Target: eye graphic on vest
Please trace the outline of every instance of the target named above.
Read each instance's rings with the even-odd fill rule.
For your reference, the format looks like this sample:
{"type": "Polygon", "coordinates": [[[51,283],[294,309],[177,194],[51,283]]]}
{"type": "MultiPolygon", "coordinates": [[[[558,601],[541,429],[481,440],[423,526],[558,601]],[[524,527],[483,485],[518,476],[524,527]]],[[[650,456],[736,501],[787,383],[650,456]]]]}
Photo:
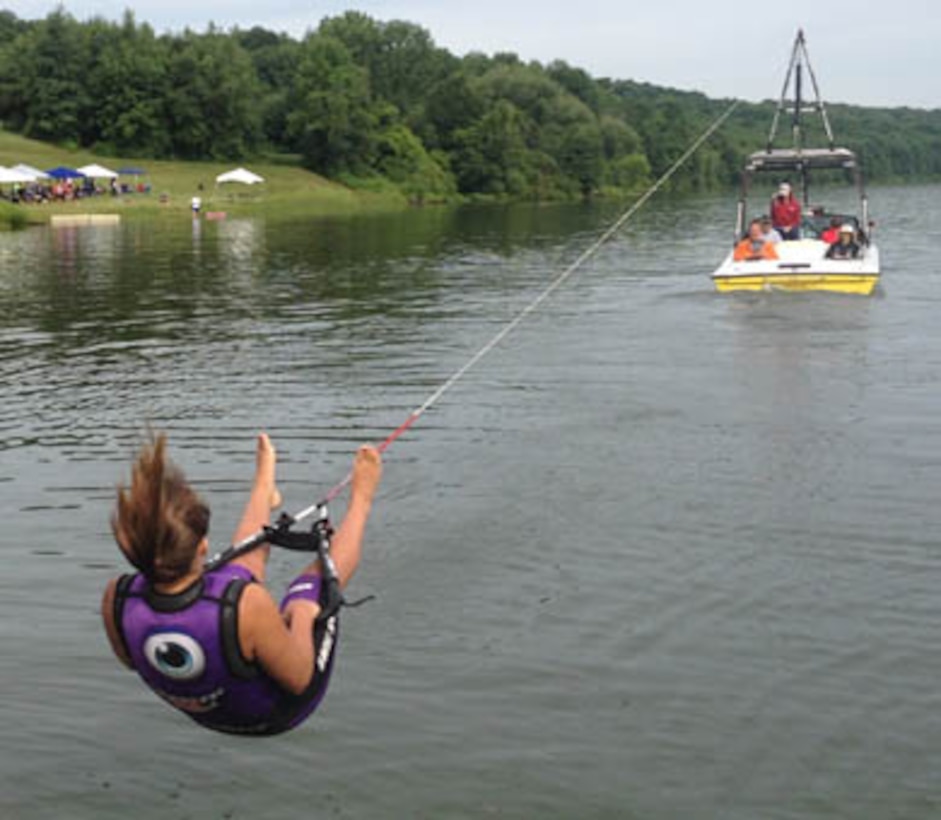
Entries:
{"type": "Polygon", "coordinates": [[[194,680],[205,672],[206,662],[205,653],[200,645],[189,635],[176,632],[161,632],[151,635],[146,641],[143,648],[145,656],[152,667],[165,676],[177,680],[194,680]]]}

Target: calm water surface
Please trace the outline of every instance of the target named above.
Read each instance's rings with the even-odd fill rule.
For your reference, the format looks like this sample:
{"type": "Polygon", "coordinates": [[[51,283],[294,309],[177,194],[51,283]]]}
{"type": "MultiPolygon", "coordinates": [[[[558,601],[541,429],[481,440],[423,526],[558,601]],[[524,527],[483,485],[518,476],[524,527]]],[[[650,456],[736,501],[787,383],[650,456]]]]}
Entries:
{"type": "MultiPolygon", "coordinates": [[[[873,298],[814,295],[718,296],[705,276],[725,254],[733,205],[729,197],[656,200],[392,447],[355,595],[376,593],[378,601],[344,615],[344,643],[331,692],[315,719],[289,736],[270,740],[233,739],[204,732],[160,703],[111,659],[96,613],[102,586],[123,568],[107,527],[113,491],[148,423],[168,431],[173,452],[213,506],[213,543],[226,544],[249,485],[255,430],[268,429],[278,446],[282,487],[289,508],[304,507],[345,474],[357,443],[380,440],[582,252],[618,214],[618,207],[474,208],[300,223],[241,220],[0,234],[0,489],[3,499],[0,653],[0,816],[7,818],[457,818],[461,817],[776,818],[941,818],[941,554],[937,524],[941,476],[941,278],[936,255],[938,187],[874,190],[885,269],[881,291],[873,298]]],[[[282,584],[300,564],[295,556],[275,553],[271,575],[282,584]]]]}

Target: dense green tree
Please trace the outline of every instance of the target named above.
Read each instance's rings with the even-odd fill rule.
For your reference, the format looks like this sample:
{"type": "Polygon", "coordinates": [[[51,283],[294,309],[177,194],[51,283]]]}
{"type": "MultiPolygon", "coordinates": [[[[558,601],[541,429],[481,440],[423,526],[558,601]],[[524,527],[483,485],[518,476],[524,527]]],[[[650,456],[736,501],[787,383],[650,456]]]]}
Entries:
{"type": "Polygon", "coordinates": [[[82,111],[87,109],[89,89],[84,81],[88,66],[88,57],[83,27],[60,8],[34,26],[30,27],[8,47],[16,57],[16,65],[9,89],[9,109],[4,119],[9,118],[13,127],[20,129],[28,136],[51,141],[79,141],[82,111]]]}
{"type": "Polygon", "coordinates": [[[477,78],[475,87],[489,104],[499,100],[507,100],[537,123],[552,118],[546,116],[548,109],[564,92],[562,88],[545,74],[539,65],[525,66],[517,60],[506,57],[502,61],[495,58],[492,68],[477,78]]]}
{"type": "Polygon", "coordinates": [[[379,133],[376,146],[376,171],[399,186],[400,190],[414,202],[423,202],[430,198],[446,198],[456,193],[456,181],[440,158],[429,154],[420,140],[408,127],[400,122],[388,126],[379,133]]]}
{"type": "Polygon", "coordinates": [[[5,10],[0,10],[0,46],[13,41],[21,34],[27,30],[28,24],[24,21],[20,21],[13,12],[5,10]]]}
{"type": "Polygon", "coordinates": [[[274,147],[285,146],[289,141],[287,134],[287,121],[291,108],[291,91],[302,47],[298,42],[283,34],[275,34],[260,27],[255,27],[248,31],[235,34],[238,41],[250,56],[260,85],[261,111],[260,111],[263,133],[268,144],[274,147]]]}
{"type": "Polygon", "coordinates": [[[523,196],[528,190],[527,172],[530,168],[526,138],[527,124],[525,115],[509,100],[499,100],[476,124],[455,133],[456,148],[453,162],[460,189],[464,192],[475,192],[502,195],[523,196]]]}
{"type": "MultiPolygon", "coordinates": [[[[300,155],[306,167],[353,182],[383,176],[415,201],[461,194],[546,198],[635,189],[662,175],[730,104],[701,94],[626,80],[598,79],[565,62],[527,63],[514,53],[453,55],[436,45],[427,29],[405,21],[382,22],[356,11],[328,18],[301,40],[261,28],[156,35],[129,12],[118,24],[95,18],[81,24],[60,8],[42,20],[26,21],[0,10],[0,120],[5,129],[60,143],[85,146],[106,153],[203,159],[249,157],[263,150],[300,155]]],[[[828,107],[838,143],[857,150],[871,179],[908,179],[941,177],[941,111],[863,108],[837,104],[828,107]]],[[[670,180],[673,188],[707,190],[734,184],[746,154],[765,146],[775,103],[741,103],[735,114],[670,180]]],[[[823,141],[821,125],[811,116],[805,130],[807,144],[823,141]]],[[[789,128],[783,127],[776,144],[788,144],[789,128]]]]}
{"type": "Polygon", "coordinates": [[[619,157],[610,163],[606,169],[606,183],[622,190],[634,190],[649,182],[651,170],[646,156],[640,152],[619,157]]]}
{"type": "Polygon", "coordinates": [[[572,127],[566,134],[559,153],[559,165],[564,174],[576,181],[580,193],[584,196],[588,196],[600,187],[604,174],[604,157],[601,131],[597,123],[583,122],[572,127]]]}
{"type": "Polygon", "coordinates": [[[170,40],[165,110],[172,137],[172,150],[175,156],[192,159],[203,158],[236,159],[253,152],[260,145],[261,125],[258,81],[250,57],[236,40],[211,29],[205,36],[186,31],[183,36],[170,40]]]}
{"type": "Polygon", "coordinates": [[[668,98],[654,107],[650,115],[642,121],[641,130],[644,140],[645,152],[649,158],[654,175],[659,177],[673,164],[695,137],[695,127],[690,123],[690,119],[684,107],[674,99],[668,98]]]}
{"type": "Polygon", "coordinates": [[[301,153],[308,167],[326,174],[346,173],[369,174],[374,165],[380,113],[371,96],[367,70],[354,62],[348,49],[340,40],[316,32],[305,39],[294,83],[291,102],[291,112],[287,120],[287,135],[295,149],[301,153]]]}
{"type": "Polygon", "coordinates": [[[91,96],[84,119],[88,126],[82,130],[82,143],[97,144],[104,149],[121,154],[166,156],[172,151],[172,135],[163,127],[164,101],[168,91],[167,82],[165,44],[160,44],[149,26],[136,26],[132,12],[127,12],[120,27],[102,23],[90,28],[92,63],[87,77],[91,96]]]}
{"type": "Polygon", "coordinates": [[[362,13],[351,11],[337,17],[324,19],[318,30],[320,34],[335,38],[346,46],[354,62],[368,70],[371,91],[375,96],[393,104],[412,123],[419,114],[427,91],[454,70],[459,61],[447,52],[436,47],[430,33],[418,25],[401,21],[379,22],[362,13]]]}
{"type": "Polygon", "coordinates": [[[600,113],[602,93],[598,83],[584,70],[572,67],[563,61],[555,61],[549,64],[547,71],[548,76],[568,92],[580,100],[594,112],[600,113]]]}
{"type": "Polygon", "coordinates": [[[419,132],[429,146],[450,151],[455,147],[456,133],[469,127],[486,113],[488,102],[476,88],[470,77],[463,71],[457,71],[430,89],[425,103],[423,120],[419,126],[419,132]]]}
{"type": "Polygon", "coordinates": [[[391,102],[411,121],[418,115],[428,90],[449,75],[457,66],[459,61],[445,50],[438,48],[427,30],[414,24],[401,21],[393,21],[384,25],[380,54],[382,58],[372,71],[374,93],[391,102]]]}
{"type": "Polygon", "coordinates": [[[606,115],[600,118],[599,124],[605,158],[610,161],[625,155],[635,154],[643,150],[642,142],[638,133],[627,123],[612,116],[606,115]]]}

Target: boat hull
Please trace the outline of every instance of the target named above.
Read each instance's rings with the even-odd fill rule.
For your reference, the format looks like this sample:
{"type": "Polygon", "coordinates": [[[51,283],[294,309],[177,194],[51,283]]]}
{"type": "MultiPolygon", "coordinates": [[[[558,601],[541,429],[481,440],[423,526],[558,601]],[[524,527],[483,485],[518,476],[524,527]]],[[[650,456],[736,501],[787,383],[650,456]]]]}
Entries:
{"type": "Polygon", "coordinates": [[[880,275],[878,251],[874,245],[868,246],[858,260],[830,260],[824,258],[828,245],[816,239],[777,243],[779,259],[735,262],[731,253],[711,277],[718,292],[782,290],[787,291],[820,291],[864,295],[870,295],[879,281],[880,275]]]}

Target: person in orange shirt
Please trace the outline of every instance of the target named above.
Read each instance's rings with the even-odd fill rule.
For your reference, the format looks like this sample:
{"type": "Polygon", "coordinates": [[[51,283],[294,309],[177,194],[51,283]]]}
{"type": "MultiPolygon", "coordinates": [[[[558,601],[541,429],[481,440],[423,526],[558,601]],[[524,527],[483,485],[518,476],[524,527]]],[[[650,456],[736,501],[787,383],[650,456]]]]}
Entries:
{"type": "Polygon", "coordinates": [[[765,240],[763,234],[764,234],[760,220],[753,220],[749,227],[749,235],[739,242],[736,246],[733,253],[733,261],[773,260],[779,258],[773,243],[765,240]]]}

